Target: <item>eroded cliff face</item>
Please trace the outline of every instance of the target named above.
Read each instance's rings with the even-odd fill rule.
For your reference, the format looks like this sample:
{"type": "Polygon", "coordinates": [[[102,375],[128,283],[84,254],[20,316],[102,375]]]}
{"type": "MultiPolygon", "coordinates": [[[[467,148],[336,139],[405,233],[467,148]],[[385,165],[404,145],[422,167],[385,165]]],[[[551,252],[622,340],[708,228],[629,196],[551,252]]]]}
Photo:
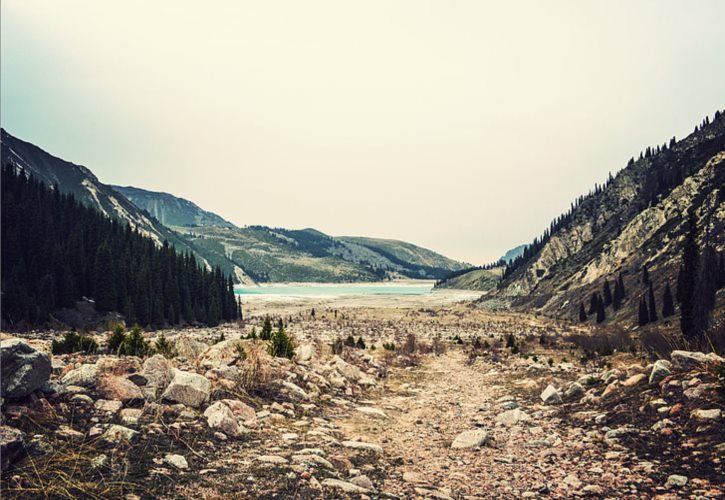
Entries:
{"type": "Polygon", "coordinates": [[[554,232],[543,247],[504,282],[498,294],[514,297],[545,312],[559,313],[566,304],[580,301],[605,279],[614,280],[619,273],[638,273],[643,265],[671,270],[679,262],[681,246],[685,230],[684,221],[689,206],[695,206],[702,235],[709,234],[717,249],[722,251],[725,245],[722,234],[725,229],[725,208],[722,203],[725,180],[725,119],[721,115],[716,121],[661,153],[630,163],[602,191],[589,196],[575,209],[569,222],[554,232]],[[667,176],[672,188],[662,189],[660,185],[667,176]]]}

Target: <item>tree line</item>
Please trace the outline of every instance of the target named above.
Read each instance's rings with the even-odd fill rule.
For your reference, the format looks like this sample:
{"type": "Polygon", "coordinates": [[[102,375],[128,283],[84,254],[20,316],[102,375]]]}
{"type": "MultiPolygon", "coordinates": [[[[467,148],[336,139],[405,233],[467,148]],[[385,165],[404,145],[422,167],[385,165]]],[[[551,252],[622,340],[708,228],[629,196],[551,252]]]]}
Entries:
{"type": "Polygon", "coordinates": [[[156,327],[185,323],[213,325],[238,318],[241,306],[236,302],[231,277],[225,276],[219,268],[207,271],[190,253],[179,253],[165,241],[161,246],[131,227],[82,204],[69,194],[61,194],[57,186],[50,188],[16,166],[6,165],[2,167],[2,283],[2,319],[8,326],[41,325],[52,319],[53,312],[62,308],[74,308],[77,301],[87,298],[94,301],[96,310],[102,312],[115,311],[124,315],[126,322],[156,327]]]}

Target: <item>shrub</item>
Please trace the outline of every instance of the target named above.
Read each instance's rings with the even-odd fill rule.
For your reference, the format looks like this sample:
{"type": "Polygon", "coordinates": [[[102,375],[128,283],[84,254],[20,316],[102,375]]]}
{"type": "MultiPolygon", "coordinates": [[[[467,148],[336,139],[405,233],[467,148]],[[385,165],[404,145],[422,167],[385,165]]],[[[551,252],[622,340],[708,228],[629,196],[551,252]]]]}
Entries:
{"type": "Polygon", "coordinates": [[[355,340],[354,338],[351,334],[345,339],[344,344],[347,347],[355,347],[355,340]]]}
{"type": "Polygon", "coordinates": [[[113,329],[113,331],[108,341],[108,351],[111,353],[117,353],[126,336],[123,325],[117,324],[113,329]]]}
{"type": "Polygon", "coordinates": [[[268,351],[271,356],[276,357],[292,358],[294,355],[294,349],[292,339],[285,331],[283,327],[279,327],[278,330],[274,332],[268,343],[268,351]]]}
{"type": "Polygon", "coordinates": [[[359,337],[356,343],[356,348],[361,349],[365,349],[366,347],[366,345],[362,337],[359,337]]]}
{"type": "Polygon", "coordinates": [[[236,349],[239,356],[240,361],[244,362],[247,358],[247,355],[244,346],[240,341],[236,345],[236,349]]]}
{"type": "Polygon", "coordinates": [[[341,355],[344,349],[344,344],[342,340],[343,339],[337,338],[331,345],[331,347],[333,355],[341,355]]]}
{"type": "Polygon", "coordinates": [[[174,358],[175,354],[174,350],[171,344],[167,339],[164,334],[161,334],[155,342],[155,351],[160,354],[167,358],[174,358]]]}
{"type": "Polygon", "coordinates": [[[414,333],[410,333],[406,336],[406,340],[401,348],[401,354],[406,355],[404,356],[415,354],[417,350],[418,346],[417,338],[414,333]]]}
{"type": "Polygon", "coordinates": [[[221,332],[219,336],[214,339],[214,344],[222,342],[226,340],[224,332],[221,332]]]}
{"type": "Polygon", "coordinates": [[[548,361],[547,362],[550,367],[553,366],[554,362],[553,358],[548,358],[548,361]]]}
{"type": "Polygon", "coordinates": [[[271,320],[268,315],[264,320],[263,326],[260,335],[260,339],[266,341],[270,340],[272,336],[272,325],[271,320]]]}
{"type": "Polygon", "coordinates": [[[611,355],[615,352],[631,352],[632,344],[632,340],[628,332],[621,330],[616,330],[607,332],[599,332],[595,335],[573,334],[568,336],[567,340],[575,345],[585,353],[585,357],[591,359],[596,355],[603,356],[607,356],[611,355]]]}
{"type": "Polygon", "coordinates": [[[143,357],[150,352],[150,348],[149,344],[144,338],[141,329],[138,325],[134,325],[131,332],[126,337],[119,348],[119,355],[125,355],[143,357]]]}
{"type": "Polygon", "coordinates": [[[432,349],[433,353],[437,356],[439,356],[445,353],[446,349],[445,345],[444,345],[439,336],[435,336],[432,342],[432,349]]]}
{"type": "Polygon", "coordinates": [[[52,340],[51,350],[53,354],[64,354],[76,352],[80,352],[93,353],[97,351],[98,347],[98,343],[93,339],[87,336],[79,335],[76,331],[65,332],[64,339],[61,341],[52,340]]]}
{"type": "Polygon", "coordinates": [[[388,343],[384,343],[383,345],[383,348],[388,351],[395,351],[396,349],[396,347],[394,343],[392,342],[388,343]]]}

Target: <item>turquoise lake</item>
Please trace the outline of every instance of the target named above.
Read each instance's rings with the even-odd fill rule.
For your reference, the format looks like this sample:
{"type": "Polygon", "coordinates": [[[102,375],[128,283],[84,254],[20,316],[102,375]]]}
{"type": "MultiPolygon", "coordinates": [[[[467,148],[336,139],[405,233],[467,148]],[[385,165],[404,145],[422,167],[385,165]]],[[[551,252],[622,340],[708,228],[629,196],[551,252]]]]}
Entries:
{"type": "Polygon", "coordinates": [[[418,284],[372,284],[281,284],[257,286],[238,286],[234,288],[237,295],[260,295],[298,297],[352,296],[359,295],[420,295],[429,294],[433,287],[433,282],[425,282],[418,284]]]}

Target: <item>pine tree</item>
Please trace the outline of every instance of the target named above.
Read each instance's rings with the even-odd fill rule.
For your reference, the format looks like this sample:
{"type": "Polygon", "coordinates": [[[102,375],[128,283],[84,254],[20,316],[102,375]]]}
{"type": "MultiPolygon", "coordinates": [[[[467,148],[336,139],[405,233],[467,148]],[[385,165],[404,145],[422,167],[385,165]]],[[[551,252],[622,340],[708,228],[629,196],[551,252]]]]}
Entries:
{"type": "Polygon", "coordinates": [[[596,313],[598,306],[599,300],[599,296],[596,292],[594,293],[593,293],[590,300],[590,304],[588,312],[589,315],[594,314],[596,313]]]}
{"type": "Polygon", "coordinates": [[[596,319],[597,323],[601,323],[605,321],[606,317],[604,304],[603,300],[599,299],[597,302],[596,319]]]}
{"type": "Polygon", "coordinates": [[[607,307],[612,304],[613,300],[612,292],[610,286],[609,280],[605,280],[603,287],[603,296],[604,306],[607,307]]]}
{"type": "Polygon", "coordinates": [[[116,309],[117,297],[115,285],[115,280],[113,258],[108,244],[104,242],[98,248],[96,255],[94,269],[94,279],[95,285],[94,296],[96,308],[100,311],[112,311],[116,309]]]}
{"type": "Polygon", "coordinates": [[[639,307],[638,322],[639,326],[645,326],[649,321],[649,314],[646,302],[643,296],[639,303],[639,307]]]}
{"type": "Polygon", "coordinates": [[[680,309],[681,313],[680,326],[684,337],[689,340],[696,340],[700,334],[697,329],[694,319],[694,309],[695,291],[699,265],[699,251],[697,241],[697,217],[693,207],[688,212],[688,231],[686,235],[683,247],[682,264],[678,281],[678,299],[680,302],[680,309]]]}
{"type": "Polygon", "coordinates": [[[271,356],[276,357],[292,358],[294,355],[294,348],[292,340],[286,333],[283,327],[279,327],[272,335],[268,342],[268,351],[271,356]]]}
{"type": "MultiPolygon", "coordinates": [[[[620,280],[616,280],[615,283],[613,295],[612,300],[612,304],[615,311],[620,309],[623,298],[623,292],[622,285],[620,280]]],[[[621,274],[620,277],[621,279],[621,274]]]]}
{"type": "Polygon", "coordinates": [[[650,281],[649,285],[648,302],[649,322],[657,322],[658,318],[655,300],[655,296],[652,282],[650,281]]]}
{"type": "Polygon", "coordinates": [[[662,314],[663,318],[667,318],[671,316],[675,313],[674,303],[673,298],[670,287],[669,282],[667,282],[664,290],[663,299],[663,303],[662,314]]]}
{"type": "Polygon", "coordinates": [[[650,280],[647,266],[645,264],[643,267],[642,278],[642,282],[645,286],[650,284],[650,280]]]}
{"type": "Polygon", "coordinates": [[[264,320],[260,335],[260,339],[266,341],[270,340],[272,335],[272,323],[270,317],[266,316],[264,320]]]}
{"type": "Polygon", "coordinates": [[[580,302],[579,315],[579,321],[582,322],[586,322],[587,320],[587,314],[583,302],[580,302]]]}

